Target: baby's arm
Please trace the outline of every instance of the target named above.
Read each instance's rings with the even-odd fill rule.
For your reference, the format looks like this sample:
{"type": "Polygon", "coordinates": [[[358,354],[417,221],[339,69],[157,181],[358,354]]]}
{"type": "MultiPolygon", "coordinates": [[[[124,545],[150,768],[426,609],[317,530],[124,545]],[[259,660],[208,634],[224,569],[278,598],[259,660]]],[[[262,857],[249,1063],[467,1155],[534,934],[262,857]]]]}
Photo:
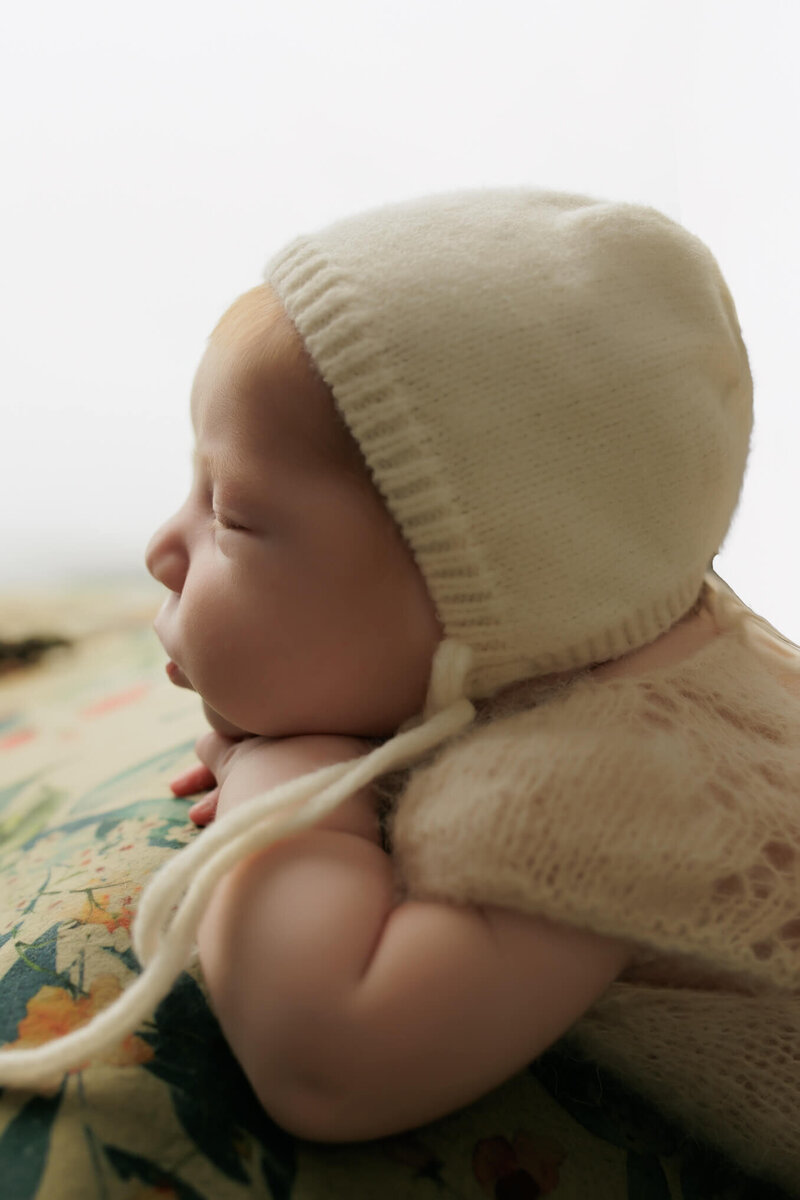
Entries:
{"type": "MultiPolygon", "coordinates": [[[[380,848],[374,802],[368,789],[349,800],[318,826],[255,854],[232,871],[216,890],[199,933],[200,957],[223,1029],[266,1110],[289,1131],[307,1139],[336,1142],[382,1137],[432,1120],[473,1101],[514,1074],[551,1044],[598,998],[629,961],[631,946],[501,908],[477,908],[411,900],[395,906],[392,861],[380,848]]],[[[296,738],[254,749],[223,783],[219,812],[287,778],[364,751],[354,738],[296,738]]]]}

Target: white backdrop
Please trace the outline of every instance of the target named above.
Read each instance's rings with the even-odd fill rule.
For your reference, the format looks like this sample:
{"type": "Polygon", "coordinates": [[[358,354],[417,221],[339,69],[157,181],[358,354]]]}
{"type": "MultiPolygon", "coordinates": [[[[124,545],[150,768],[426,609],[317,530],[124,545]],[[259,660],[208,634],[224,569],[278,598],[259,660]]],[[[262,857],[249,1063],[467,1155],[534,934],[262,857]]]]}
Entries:
{"type": "Polygon", "coordinates": [[[142,554],[151,531],[180,502],[189,482],[189,387],[208,332],[228,302],[259,280],[262,265],[288,238],[359,208],[446,188],[529,184],[654,204],[702,237],[716,254],[736,299],[756,382],[756,432],[742,503],[717,568],[747,602],[800,642],[794,521],[798,492],[795,456],[800,430],[794,353],[800,309],[800,74],[796,66],[800,7],[794,0],[369,0],[139,0],[132,6],[89,0],[0,3],[0,405],[0,587],[143,572],[142,554]]]}

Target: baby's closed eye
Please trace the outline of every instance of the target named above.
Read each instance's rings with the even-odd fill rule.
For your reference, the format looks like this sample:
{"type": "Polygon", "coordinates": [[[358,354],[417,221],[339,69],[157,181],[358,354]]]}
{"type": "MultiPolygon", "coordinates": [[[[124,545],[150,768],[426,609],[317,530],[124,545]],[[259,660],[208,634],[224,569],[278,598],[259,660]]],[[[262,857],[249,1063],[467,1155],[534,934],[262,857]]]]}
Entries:
{"type": "Polygon", "coordinates": [[[214,510],[213,517],[215,528],[219,528],[227,531],[244,532],[249,532],[246,526],[244,526],[214,510]]]}

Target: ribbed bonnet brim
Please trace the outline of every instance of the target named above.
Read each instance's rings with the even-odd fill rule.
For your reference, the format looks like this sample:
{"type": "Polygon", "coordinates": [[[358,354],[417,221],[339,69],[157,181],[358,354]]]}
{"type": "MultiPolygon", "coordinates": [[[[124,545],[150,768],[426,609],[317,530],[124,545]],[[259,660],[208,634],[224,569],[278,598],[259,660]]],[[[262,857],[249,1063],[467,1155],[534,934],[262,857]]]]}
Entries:
{"type": "Polygon", "coordinates": [[[727,532],[742,485],[752,424],[752,380],[733,302],[712,253],[695,237],[654,209],[527,189],[486,189],[432,196],[359,214],[290,243],[265,270],[365,456],[373,478],[417,559],[448,635],[471,647],[475,657],[467,691],[476,698],[508,682],[615,658],[656,638],[688,611],[727,532]]]}

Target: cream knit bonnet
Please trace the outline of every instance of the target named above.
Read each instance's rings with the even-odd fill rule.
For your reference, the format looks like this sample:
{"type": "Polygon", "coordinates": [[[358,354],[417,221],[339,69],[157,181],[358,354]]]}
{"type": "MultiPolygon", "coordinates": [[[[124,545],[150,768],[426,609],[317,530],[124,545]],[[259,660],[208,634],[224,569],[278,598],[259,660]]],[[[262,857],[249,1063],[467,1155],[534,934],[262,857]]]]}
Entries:
{"type": "Polygon", "coordinates": [[[752,423],[752,381],[734,304],[713,256],[697,238],[653,209],[523,188],[441,194],[359,215],[293,242],[268,265],[267,275],[333,395],[423,573],[448,635],[473,649],[467,694],[480,697],[513,680],[612,659],[655,639],[690,609],[728,529],[741,489],[752,423]]]}
{"type": "Polygon", "coordinates": [[[440,194],[363,213],[293,241],[269,263],[266,275],[313,358],[426,579],[446,635],[434,659],[425,712],[361,760],[332,765],[267,792],[211,825],[153,878],[142,898],[134,929],[134,947],[146,969],[112,1006],[67,1038],[38,1048],[0,1053],[0,1083],[24,1085],[48,1078],[116,1042],[148,1016],[192,956],[197,925],[216,881],[240,858],[314,822],[379,775],[409,764],[471,725],[476,700],[511,682],[618,657],[660,636],[692,607],[731,522],[742,484],[752,424],[752,381],[733,301],[711,252],[695,237],[654,209],[516,187],[440,194]]]}

